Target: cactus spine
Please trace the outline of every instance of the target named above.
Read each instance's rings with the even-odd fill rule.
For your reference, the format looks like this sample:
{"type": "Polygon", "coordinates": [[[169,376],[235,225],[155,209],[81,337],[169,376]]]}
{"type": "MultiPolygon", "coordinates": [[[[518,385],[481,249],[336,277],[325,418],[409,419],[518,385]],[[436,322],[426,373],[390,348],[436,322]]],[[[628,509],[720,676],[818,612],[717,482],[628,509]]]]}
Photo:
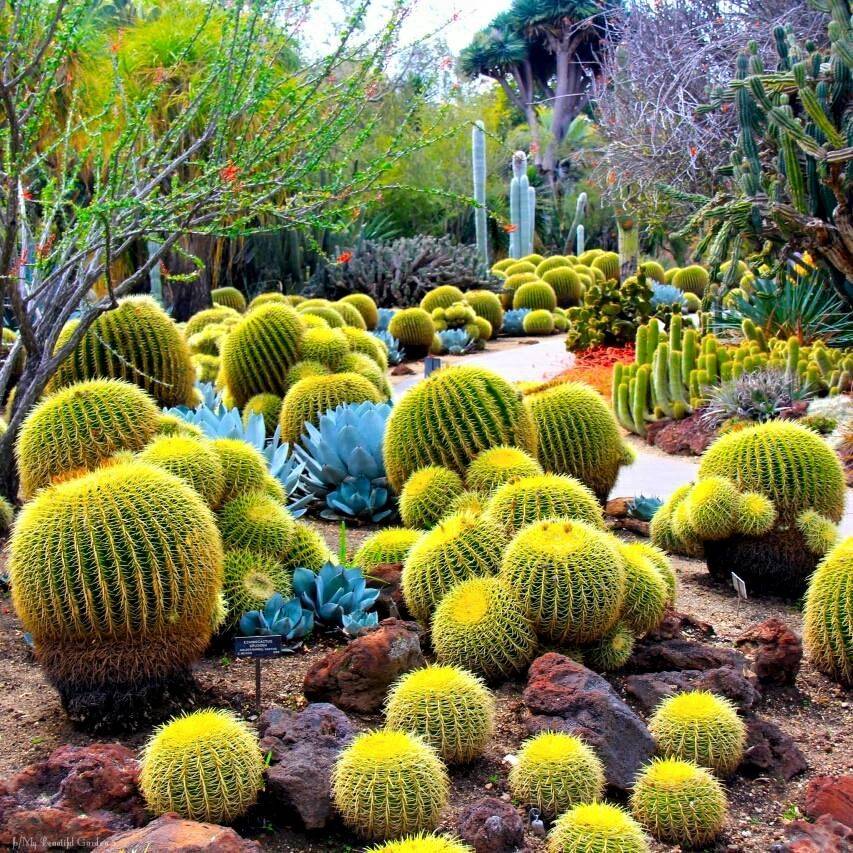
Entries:
{"type": "Polygon", "coordinates": [[[477,248],[484,264],[488,265],[489,259],[487,237],[488,220],[486,204],[486,144],[485,127],[483,121],[476,121],[472,128],[472,157],[474,200],[476,205],[474,215],[477,248]]]}

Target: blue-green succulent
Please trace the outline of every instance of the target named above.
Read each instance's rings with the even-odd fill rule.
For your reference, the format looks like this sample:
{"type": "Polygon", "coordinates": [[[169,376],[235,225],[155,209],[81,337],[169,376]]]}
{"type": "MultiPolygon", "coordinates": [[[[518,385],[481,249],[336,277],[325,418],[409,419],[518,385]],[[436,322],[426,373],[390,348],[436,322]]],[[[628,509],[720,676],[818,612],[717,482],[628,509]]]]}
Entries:
{"type": "MultiPolygon", "coordinates": [[[[393,336],[385,329],[380,331],[374,331],[373,335],[378,339],[384,343],[388,352],[388,361],[389,365],[396,365],[401,363],[405,355],[404,351],[400,344],[399,340],[393,336]]],[[[387,309],[379,309],[381,311],[387,309]]]]}
{"type": "Polygon", "coordinates": [[[276,593],[267,600],[263,609],[246,612],[239,620],[239,629],[241,636],[272,635],[281,635],[283,646],[292,648],[314,629],[314,614],[312,610],[303,607],[298,597],[285,600],[280,593],[276,593]]]}
{"type": "Polygon", "coordinates": [[[520,336],[524,335],[523,323],[524,319],[531,309],[524,308],[512,309],[505,312],[503,318],[503,324],[502,329],[505,334],[511,336],[520,336]]]}
{"type": "Polygon", "coordinates": [[[437,335],[441,343],[441,354],[461,355],[471,351],[473,347],[474,342],[470,336],[464,329],[458,328],[448,329],[438,332],[437,335]]]}
{"type": "Polygon", "coordinates": [[[302,568],[296,568],[293,578],[293,590],[303,607],[313,612],[315,623],[331,628],[343,629],[347,625],[352,625],[372,610],[379,595],[379,589],[369,588],[360,569],[345,567],[328,562],[317,572],[302,568]]]}

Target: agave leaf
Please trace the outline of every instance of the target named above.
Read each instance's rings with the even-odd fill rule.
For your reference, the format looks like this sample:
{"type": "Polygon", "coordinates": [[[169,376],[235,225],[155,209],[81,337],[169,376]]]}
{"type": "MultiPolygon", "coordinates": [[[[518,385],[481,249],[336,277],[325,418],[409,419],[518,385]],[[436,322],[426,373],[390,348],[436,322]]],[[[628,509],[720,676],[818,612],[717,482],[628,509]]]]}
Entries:
{"type": "Polygon", "coordinates": [[[303,567],[295,568],[292,580],[292,586],[294,591],[300,595],[307,594],[313,589],[315,581],[315,576],[313,572],[303,567]]]}

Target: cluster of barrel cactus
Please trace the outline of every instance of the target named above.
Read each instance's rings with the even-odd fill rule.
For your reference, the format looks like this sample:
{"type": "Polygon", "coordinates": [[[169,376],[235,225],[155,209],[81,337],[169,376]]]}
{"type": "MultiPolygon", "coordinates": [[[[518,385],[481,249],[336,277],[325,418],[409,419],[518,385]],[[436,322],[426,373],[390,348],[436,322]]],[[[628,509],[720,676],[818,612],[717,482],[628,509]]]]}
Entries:
{"type": "Polygon", "coordinates": [[[736,380],[745,374],[765,369],[780,371],[817,394],[837,394],[853,387],[853,352],[826,347],[821,341],[803,347],[795,337],[785,340],[768,338],[748,320],[743,321],[743,341],[736,345],[725,344],[712,333],[696,328],[685,328],[680,315],[672,315],[668,335],[657,318],[639,327],[636,334],[636,358],[632,364],[615,364],[612,378],[614,407],[621,426],[641,436],[645,435],[649,423],[665,418],[682,419],[708,402],[710,390],[715,386],[736,380]]]}

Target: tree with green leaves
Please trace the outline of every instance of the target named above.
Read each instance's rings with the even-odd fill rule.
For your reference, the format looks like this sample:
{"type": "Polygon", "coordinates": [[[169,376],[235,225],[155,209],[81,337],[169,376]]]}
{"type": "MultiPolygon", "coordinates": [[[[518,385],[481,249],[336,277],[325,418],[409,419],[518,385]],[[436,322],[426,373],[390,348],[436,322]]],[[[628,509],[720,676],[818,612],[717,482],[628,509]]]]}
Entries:
{"type": "Polygon", "coordinates": [[[5,358],[0,366],[0,400],[17,380],[7,428],[0,437],[0,491],[14,499],[18,485],[12,450],[20,425],[58,368],[98,317],[116,307],[118,299],[142,285],[177,250],[196,268],[203,262],[192,254],[193,240],[251,235],[278,229],[340,228],[352,221],[365,200],[375,197],[387,172],[408,152],[395,134],[381,150],[360,156],[373,128],[369,107],[395,49],[404,4],[395,2],[380,34],[360,32],[370,0],[360,0],[331,54],[294,69],[292,61],[306,4],[273,0],[181,0],[169,3],[156,27],[147,15],[138,26],[113,27],[102,0],[0,0],[0,285],[16,334],[4,329],[5,358]],[[182,15],[190,19],[186,26],[171,25],[182,15]]]}

